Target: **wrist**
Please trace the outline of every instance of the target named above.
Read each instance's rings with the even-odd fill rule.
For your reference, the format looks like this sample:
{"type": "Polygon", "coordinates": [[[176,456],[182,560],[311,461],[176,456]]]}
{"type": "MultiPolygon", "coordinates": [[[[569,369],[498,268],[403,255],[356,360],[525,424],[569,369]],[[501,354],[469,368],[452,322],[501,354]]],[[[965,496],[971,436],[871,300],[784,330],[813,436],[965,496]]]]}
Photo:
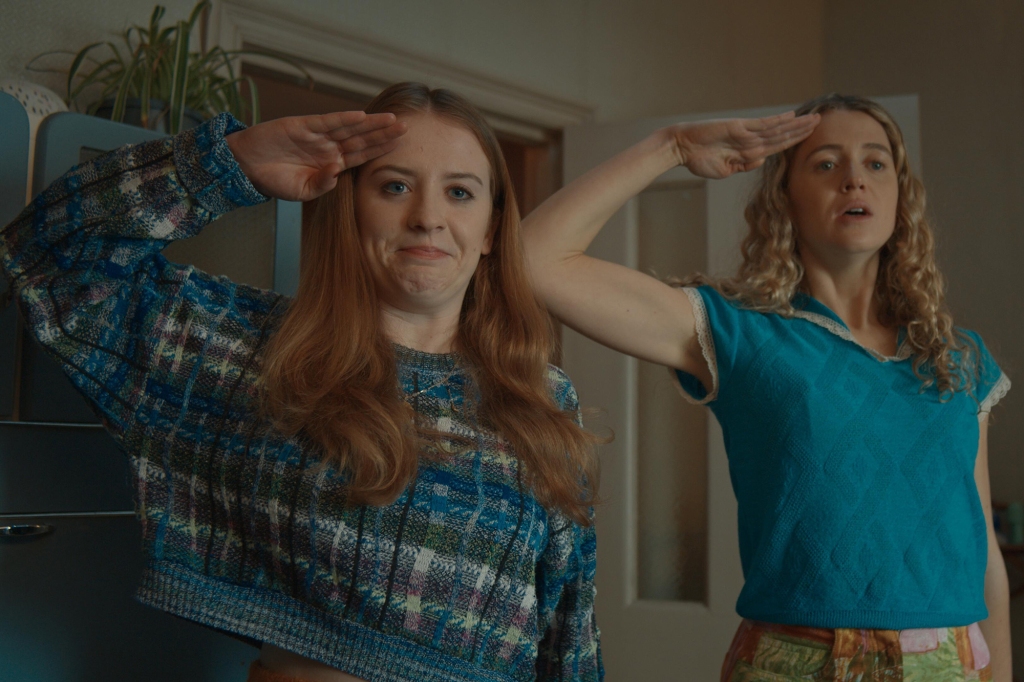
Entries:
{"type": "Polygon", "coordinates": [[[658,157],[662,159],[666,170],[679,166],[686,166],[687,156],[679,143],[679,138],[677,132],[677,126],[669,126],[655,131],[649,139],[658,157]]]}

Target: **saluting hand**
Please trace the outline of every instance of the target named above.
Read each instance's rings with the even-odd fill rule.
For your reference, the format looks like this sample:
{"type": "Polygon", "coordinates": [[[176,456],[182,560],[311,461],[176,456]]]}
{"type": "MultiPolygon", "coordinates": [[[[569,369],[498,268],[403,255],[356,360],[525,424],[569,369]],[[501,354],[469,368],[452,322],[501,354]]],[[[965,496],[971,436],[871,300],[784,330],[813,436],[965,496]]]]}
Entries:
{"type": "Polygon", "coordinates": [[[698,176],[715,179],[728,177],[734,173],[752,170],[762,165],[767,157],[800,142],[808,137],[820,120],[819,114],[796,117],[792,111],[775,116],[757,119],[723,119],[677,124],[669,129],[674,138],[679,163],[698,176]]]}
{"type": "Polygon", "coordinates": [[[241,169],[256,189],[266,196],[293,201],[307,201],[334,189],[339,173],[386,153],[396,146],[398,137],[405,133],[405,126],[391,113],[366,114],[360,110],[319,115],[286,117],[265,122],[227,136],[226,140],[241,169]]]}

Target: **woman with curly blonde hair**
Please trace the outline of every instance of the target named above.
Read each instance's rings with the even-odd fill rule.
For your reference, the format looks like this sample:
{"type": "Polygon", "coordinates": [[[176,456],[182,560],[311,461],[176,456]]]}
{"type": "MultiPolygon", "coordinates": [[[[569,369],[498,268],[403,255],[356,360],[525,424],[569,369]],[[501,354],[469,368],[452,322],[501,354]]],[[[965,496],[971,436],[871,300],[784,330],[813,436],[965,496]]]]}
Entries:
{"type": "Polygon", "coordinates": [[[523,221],[534,284],[543,300],[565,323],[611,348],[669,367],[689,401],[709,405],[723,429],[738,510],[740,553],[746,582],[736,605],[743,621],[723,665],[722,681],[808,679],[1011,680],[1007,578],[992,526],[987,457],[988,413],[1010,386],[977,334],[955,327],[946,305],[921,183],[912,175],[901,133],[891,115],[869,99],[831,95],[806,103],[795,113],[769,119],[710,121],[664,128],[570,184],[523,221]],[[584,250],[613,212],[664,172],[680,163],[701,177],[718,178],[764,166],[745,214],[750,231],[742,246],[743,262],[735,278],[688,277],[675,287],[625,267],[587,257],[584,250]]]}

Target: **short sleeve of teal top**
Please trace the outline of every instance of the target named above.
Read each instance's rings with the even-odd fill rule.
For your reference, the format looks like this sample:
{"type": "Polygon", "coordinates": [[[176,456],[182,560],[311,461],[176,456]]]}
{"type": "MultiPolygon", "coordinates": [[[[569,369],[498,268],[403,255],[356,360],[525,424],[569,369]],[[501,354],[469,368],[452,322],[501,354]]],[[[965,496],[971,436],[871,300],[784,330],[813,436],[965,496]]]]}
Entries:
{"type": "Polygon", "coordinates": [[[982,592],[987,553],[985,523],[973,475],[979,436],[979,413],[989,411],[1011,385],[977,334],[967,331],[980,350],[980,376],[973,394],[957,393],[944,401],[934,389],[923,391],[906,344],[891,358],[861,346],[833,311],[809,296],[796,298],[797,316],[792,318],[746,310],[709,287],[685,290],[694,308],[698,336],[715,382],[710,392],[693,376],[679,370],[674,373],[686,397],[708,405],[722,426],[738,508],[740,552],[746,582],[736,605],[741,616],[762,621],[820,627],[899,629],[966,625],[988,617],[982,592]]]}

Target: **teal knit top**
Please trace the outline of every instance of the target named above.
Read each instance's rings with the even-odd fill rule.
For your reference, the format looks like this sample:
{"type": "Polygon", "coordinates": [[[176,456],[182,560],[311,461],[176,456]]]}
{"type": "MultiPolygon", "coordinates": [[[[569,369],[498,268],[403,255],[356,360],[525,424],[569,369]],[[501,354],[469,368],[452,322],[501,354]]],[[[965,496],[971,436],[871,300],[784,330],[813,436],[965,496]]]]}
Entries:
{"type": "Polygon", "coordinates": [[[685,395],[709,405],[722,427],[738,509],[739,541],[745,583],[736,606],[744,618],[775,623],[828,628],[910,629],[967,625],[986,618],[984,579],[987,558],[986,525],[973,475],[979,441],[979,412],[987,412],[1010,386],[977,334],[970,333],[980,350],[980,375],[973,393],[958,392],[943,401],[935,388],[924,389],[913,369],[909,344],[903,344],[895,357],[885,357],[860,345],[837,315],[815,299],[801,294],[794,300],[795,318],[747,310],[708,286],[685,290],[694,308],[698,337],[715,381],[710,393],[692,375],[676,372],[685,395]]]}
{"type": "MultiPolygon", "coordinates": [[[[451,457],[422,459],[417,477],[393,504],[378,507],[347,505],[343,476],[320,464],[318,449],[298,438],[286,438],[256,415],[262,352],[290,302],[284,297],[168,262],[159,252],[171,240],[192,236],[219,214],[264,200],[243,175],[223,139],[241,125],[225,114],[174,138],[121,149],[69,172],[44,191],[0,236],[1,262],[33,333],[86,397],[131,460],[148,562],[137,597],[144,603],[247,640],[271,643],[373,682],[599,680],[603,676],[594,613],[595,532],[539,505],[507,440],[479,425],[473,380],[456,354],[433,355],[397,347],[396,360],[401,385],[409,394],[433,386],[413,400],[420,417],[440,432],[456,433],[476,445],[454,450],[451,457]]],[[[552,398],[565,410],[577,412],[575,391],[562,371],[549,369],[552,398]]]]}

